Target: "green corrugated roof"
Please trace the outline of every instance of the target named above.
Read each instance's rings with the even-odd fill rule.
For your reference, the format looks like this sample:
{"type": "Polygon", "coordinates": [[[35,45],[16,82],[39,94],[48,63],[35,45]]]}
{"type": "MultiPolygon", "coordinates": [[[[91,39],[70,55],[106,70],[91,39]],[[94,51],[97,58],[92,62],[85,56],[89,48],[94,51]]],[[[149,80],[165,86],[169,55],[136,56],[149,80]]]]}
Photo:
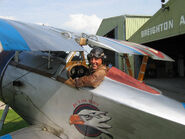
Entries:
{"type": "Polygon", "coordinates": [[[97,35],[103,36],[105,35],[112,30],[116,28],[117,28],[118,32],[118,38],[116,39],[122,40],[129,39],[129,37],[143,25],[151,16],[132,15],[123,15],[119,16],[113,17],[103,19],[103,20],[97,32],[97,35]]]}

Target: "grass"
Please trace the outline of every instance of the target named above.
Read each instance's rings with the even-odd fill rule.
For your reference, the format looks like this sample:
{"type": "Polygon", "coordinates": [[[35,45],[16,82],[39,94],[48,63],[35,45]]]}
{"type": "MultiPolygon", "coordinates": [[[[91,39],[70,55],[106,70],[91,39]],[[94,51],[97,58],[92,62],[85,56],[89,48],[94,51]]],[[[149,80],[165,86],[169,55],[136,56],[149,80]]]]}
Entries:
{"type": "MultiPolygon", "coordinates": [[[[14,131],[25,127],[29,125],[17,114],[14,110],[10,109],[5,120],[2,130],[0,130],[0,136],[1,136],[14,131]]],[[[0,110],[0,118],[1,118],[3,111],[4,110],[0,110]]]]}

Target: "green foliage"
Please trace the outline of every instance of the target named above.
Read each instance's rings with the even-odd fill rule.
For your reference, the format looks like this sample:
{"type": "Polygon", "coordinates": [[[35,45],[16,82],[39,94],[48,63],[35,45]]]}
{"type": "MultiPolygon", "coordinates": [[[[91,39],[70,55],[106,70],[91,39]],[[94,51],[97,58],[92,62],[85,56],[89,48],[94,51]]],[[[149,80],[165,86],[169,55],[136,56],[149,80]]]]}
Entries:
{"type": "MultiPolygon", "coordinates": [[[[28,126],[28,122],[27,124],[16,112],[11,109],[10,109],[5,120],[5,122],[1,131],[0,132],[0,136],[1,136],[5,134],[9,133],[22,128],[28,126]]],[[[0,117],[2,116],[3,110],[0,110],[0,117]]]]}

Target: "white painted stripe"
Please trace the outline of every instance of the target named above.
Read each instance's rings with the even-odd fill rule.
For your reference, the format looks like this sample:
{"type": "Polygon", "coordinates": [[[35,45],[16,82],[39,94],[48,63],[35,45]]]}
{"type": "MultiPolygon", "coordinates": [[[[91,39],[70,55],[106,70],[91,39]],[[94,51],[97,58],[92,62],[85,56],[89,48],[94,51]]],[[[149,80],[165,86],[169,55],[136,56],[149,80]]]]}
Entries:
{"type": "Polygon", "coordinates": [[[3,50],[3,47],[1,41],[0,42],[0,54],[3,50]]]}

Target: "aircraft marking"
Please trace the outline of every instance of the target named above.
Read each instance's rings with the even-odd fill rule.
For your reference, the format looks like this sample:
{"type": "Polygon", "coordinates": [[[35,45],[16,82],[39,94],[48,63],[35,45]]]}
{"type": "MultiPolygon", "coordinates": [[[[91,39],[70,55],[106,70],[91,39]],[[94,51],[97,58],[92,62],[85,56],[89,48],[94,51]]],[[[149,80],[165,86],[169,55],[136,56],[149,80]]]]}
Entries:
{"type": "Polygon", "coordinates": [[[111,120],[111,117],[109,117],[107,112],[100,111],[97,107],[91,104],[85,103],[83,104],[79,104],[81,105],[77,106],[73,112],[73,115],[70,116],[69,122],[72,126],[74,123],[75,128],[82,134],[89,137],[97,137],[101,135],[103,133],[107,135],[108,137],[113,138],[111,134],[109,133],[108,129],[112,128],[111,126],[106,123],[111,120]]]}
{"type": "Polygon", "coordinates": [[[74,109],[75,108],[81,104],[88,103],[89,103],[97,107],[98,106],[100,105],[94,101],[90,99],[82,99],[80,100],[79,100],[74,103],[73,104],[74,109]]]}
{"type": "Polygon", "coordinates": [[[6,135],[0,137],[0,139],[12,139],[11,135],[10,134],[6,134],[6,135]]]}
{"type": "Polygon", "coordinates": [[[183,107],[185,108],[185,102],[182,102],[183,107]]]}
{"type": "Polygon", "coordinates": [[[149,48],[142,46],[142,45],[130,42],[126,43],[128,42],[119,41],[108,38],[104,38],[106,39],[121,46],[121,45],[135,51],[135,52],[139,54],[151,56],[152,55],[148,53],[142,50],[142,49],[146,49],[147,50],[153,54],[163,59],[164,59],[164,55],[160,52],[151,48],[149,48]],[[127,45],[124,44],[125,42],[126,44],[127,45]],[[132,46],[133,45],[135,46],[132,46]]]}
{"type": "Polygon", "coordinates": [[[109,69],[109,71],[106,76],[111,79],[127,85],[133,87],[147,92],[152,94],[159,95],[160,95],[160,92],[157,91],[148,86],[143,83],[140,82],[134,78],[133,78],[125,73],[116,68],[113,67],[109,69]]]}
{"type": "Polygon", "coordinates": [[[11,50],[13,49],[16,50],[14,49],[21,50],[19,49],[24,50],[30,50],[30,49],[27,44],[23,37],[21,35],[14,27],[4,20],[0,19],[0,33],[1,31],[0,37],[3,48],[3,50],[11,50]]]}
{"type": "Polygon", "coordinates": [[[4,51],[3,50],[3,47],[1,41],[0,42],[0,52],[4,51]]]}
{"type": "Polygon", "coordinates": [[[139,44],[133,43],[134,44],[137,46],[143,48],[141,49],[145,49],[149,51],[153,54],[161,58],[164,58],[164,56],[161,52],[156,50],[152,48],[150,48],[144,47],[144,46],[139,44]]]}
{"type": "Polygon", "coordinates": [[[135,52],[140,55],[140,54],[143,55],[143,53],[134,49],[135,48],[128,47],[128,46],[123,44],[123,43],[117,41],[107,38],[102,38],[105,39],[113,43],[117,44],[121,46],[127,47],[129,49],[134,50],[134,52],[135,52]]]}

